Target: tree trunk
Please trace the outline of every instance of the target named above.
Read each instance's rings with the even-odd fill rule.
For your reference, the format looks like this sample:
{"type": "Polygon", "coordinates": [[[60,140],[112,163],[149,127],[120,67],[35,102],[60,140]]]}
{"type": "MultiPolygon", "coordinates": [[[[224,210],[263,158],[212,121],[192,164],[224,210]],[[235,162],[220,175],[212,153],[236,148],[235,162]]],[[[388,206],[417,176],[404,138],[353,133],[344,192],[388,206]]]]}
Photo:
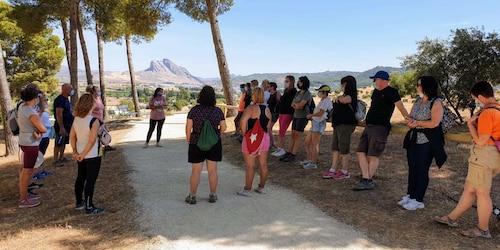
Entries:
{"type": "MultiPolygon", "coordinates": [[[[235,105],[234,101],[233,90],[231,81],[230,74],[224,50],[222,40],[220,33],[215,5],[214,0],[206,0],[208,15],[210,23],[213,40],[214,45],[218,63],[219,71],[227,105],[235,105]]],[[[235,110],[230,110],[230,112],[227,112],[227,116],[230,117],[235,115],[235,110]]]]}
{"type": "Polygon", "coordinates": [[[93,78],[91,70],[90,62],[87,49],[85,38],[83,33],[83,29],[81,23],[80,17],[80,13],[78,11],[78,16],[77,21],[79,38],[83,56],[85,68],[86,72],[87,84],[93,84],[93,78]]]}
{"type": "Polygon", "coordinates": [[[71,105],[74,107],[79,97],[78,80],[78,66],[77,47],[78,15],[78,0],[71,0],[70,3],[70,46],[71,50],[70,57],[70,82],[74,90],[74,94],[71,98],[71,105]]]}
{"type": "MultiPolygon", "coordinates": [[[[8,115],[8,111],[12,109],[12,101],[7,80],[5,65],[5,61],[4,60],[3,55],[0,55],[0,101],[1,113],[3,118],[3,125],[5,138],[6,156],[11,155],[16,155],[19,149],[18,144],[18,137],[13,135],[9,126],[5,119],[8,115]]],[[[2,51],[1,43],[0,45],[0,51],[2,51]]]]}
{"type": "Polygon", "coordinates": [[[127,35],[125,39],[126,43],[127,61],[128,59],[129,70],[131,85],[133,101],[134,105],[134,109],[136,116],[137,117],[141,117],[140,108],[138,99],[138,95],[136,86],[135,81],[134,71],[132,59],[132,55],[130,45],[130,37],[127,35]]]}
{"type": "Polygon", "coordinates": [[[65,45],[66,59],[68,65],[68,69],[71,73],[71,62],[70,64],[71,55],[70,38],[69,31],[67,26],[67,22],[65,18],[63,18],[59,21],[61,21],[61,25],[63,33],[63,40],[65,45]]]}
{"type": "Polygon", "coordinates": [[[106,88],[104,71],[103,52],[103,47],[102,32],[100,24],[97,20],[96,22],[96,33],[97,37],[98,57],[99,75],[99,79],[101,94],[101,98],[104,105],[103,116],[103,121],[107,121],[108,114],[107,114],[106,93],[106,88]]]}

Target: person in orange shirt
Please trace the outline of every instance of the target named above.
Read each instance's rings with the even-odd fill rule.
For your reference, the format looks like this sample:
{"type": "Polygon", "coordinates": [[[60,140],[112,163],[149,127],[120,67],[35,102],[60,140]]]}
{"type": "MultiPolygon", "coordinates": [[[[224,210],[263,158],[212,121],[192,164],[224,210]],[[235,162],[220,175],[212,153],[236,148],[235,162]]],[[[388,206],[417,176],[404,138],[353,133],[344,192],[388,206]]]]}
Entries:
{"type": "Polygon", "coordinates": [[[245,86],[246,88],[246,84],[240,84],[240,90],[242,94],[240,99],[238,109],[238,113],[234,120],[235,129],[235,133],[231,136],[234,137],[239,137],[241,134],[241,130],[239,124],[245,108],[246,107],[245,103],[245,99],[247,92],[245,86]]]}
{"type": "Polygon", "coordinates": [[[459,226],[456,220],[464,214],[477,201],[477,207],[478,223],[476,227],[463,231],[462,235],[475,238],[476,237],[491,238],[489,227],[489,219],[492,212],[493,206],[490,194],[492,182],[493,178],[500,173],[500,154],[493,140],[500,140],[500,104],[495,100],[493,88],[487,81],[481,81],[474,84],[470,92],[477,105],[481,108],[479,113],[474,115],[468,120],[467,124],[473,143],[470,153],[468,172],[465,182],[462,195],[457,205],[453,211],[447,215],[434,217],[434,221],[453,227],[459,226]]]}

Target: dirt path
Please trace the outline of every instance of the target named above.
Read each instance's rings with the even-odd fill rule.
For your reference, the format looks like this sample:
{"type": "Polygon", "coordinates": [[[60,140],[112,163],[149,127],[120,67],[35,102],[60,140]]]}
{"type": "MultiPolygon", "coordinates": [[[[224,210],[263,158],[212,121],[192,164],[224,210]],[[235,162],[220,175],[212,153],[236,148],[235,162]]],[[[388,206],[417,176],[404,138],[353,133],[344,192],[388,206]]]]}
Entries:
{"type": "MultiPolygon", "coordinates": [[[[272,185],[267,186],[268,194],[263,195],[254,193],[253,197],[236,196],[236,191],[242,188],[245,173],[241,168],[231,165],[223,160],[218,167],[219,181],[218,192],[219,200],[214,205],[208,202],[208,189],[207,174],[204,170],[198,192],[198,203],[194,205],[185,204],[184,199],[189,191],[190,165],[187,161],[187,147],[184,135],[185,113],[167,117],[162,136],[162,148],[155,147],[153,142],[149,148],[142,148],[148,128],[148,120],[133,121],[134,127],[126,137],[128,141],[123,144],[128,164],[131,168],[129,179],[136,192],[136,202],[139,207],[137,219],[147,236],[151,238],[151,244],[144,247],[152,249],[288,249],[355,249],[366,248],[383,249],[349,226],[338,222],[292,192],[272,185]]],[[[258,175],[253,184],[257,185],[258,175]]]]}

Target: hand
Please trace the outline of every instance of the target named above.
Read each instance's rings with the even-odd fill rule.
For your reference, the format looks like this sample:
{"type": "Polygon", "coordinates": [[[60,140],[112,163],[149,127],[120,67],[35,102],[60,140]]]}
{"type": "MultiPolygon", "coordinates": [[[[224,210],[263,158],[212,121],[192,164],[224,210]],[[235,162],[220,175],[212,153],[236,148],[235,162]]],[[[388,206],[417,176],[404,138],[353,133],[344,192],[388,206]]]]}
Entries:
{"type": "Polygon", "coordinates": [[[38,132],[40,131],[35,131],[34,133],[33,131],[33,135],[36,139],[40,139],[42,137],[42,133],[38,132]]]}
{"type": "Polygon", "coordinates": [[[477,125],[477,122],[478,116],[479,115],[475,114],[467,121],[467,125],[473,125],[473,126],[477,125]]]}
{"type": "Polygon", "coordinates": [[[64,127],[60,127],[60,135],[65,136],[67,136],[67,132],[65,131],[64,127]]]}
{"type": "Polygon", "coordinates": [[[312,114],[308,114],[307,113],[306,118],[310,120],[313,116],[312,114]]]}

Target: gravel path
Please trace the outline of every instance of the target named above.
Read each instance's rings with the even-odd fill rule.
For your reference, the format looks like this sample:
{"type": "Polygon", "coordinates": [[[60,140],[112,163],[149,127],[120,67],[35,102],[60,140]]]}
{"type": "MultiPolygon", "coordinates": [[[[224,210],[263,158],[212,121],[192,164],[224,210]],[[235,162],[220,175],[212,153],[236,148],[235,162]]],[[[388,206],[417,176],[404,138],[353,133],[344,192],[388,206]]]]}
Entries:
{"type": "MultiPolygon", "coordinates": [[[[338,249],[359,249],[363,248],[381,249],[385,248],[375,244],[364,235],[350,227],[333,219],[291,191],[269,184],[266,187],[269,193],[265,195],[254,193],[252,197],[237,196],[236,191],[240,189],[244,183],[244,170],[223,160],[218,166],[219,181],[218,190],[219,201],[213,204],[208,202],[208,183],[206,170],[202,174],[201,182],[198,191],[198,202],[195,206],[183,202],[189,191],[190,165],[187,161],[187,145],[185,141],[184,130],[186,113],[167,117],[162,134],[162,148],[155,147],[154,138],[149,148],[143,148],[149,120],[133,121],[134,127],[126,137],[126,141],[123,145],[128,164],[132,168],[129,178],[136,192],[135,202],[140,206],[137,218],[150,240],[147,246],[134,246],[138,248],[159,249],[338,249]]],[[[257,186],[258,178],[257,175],[253,185],[257,186]]]]}

